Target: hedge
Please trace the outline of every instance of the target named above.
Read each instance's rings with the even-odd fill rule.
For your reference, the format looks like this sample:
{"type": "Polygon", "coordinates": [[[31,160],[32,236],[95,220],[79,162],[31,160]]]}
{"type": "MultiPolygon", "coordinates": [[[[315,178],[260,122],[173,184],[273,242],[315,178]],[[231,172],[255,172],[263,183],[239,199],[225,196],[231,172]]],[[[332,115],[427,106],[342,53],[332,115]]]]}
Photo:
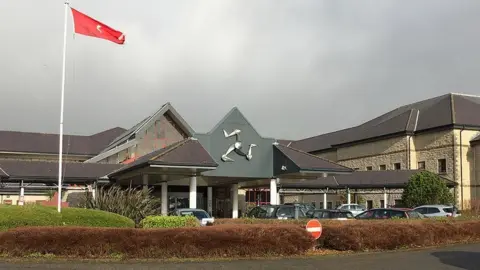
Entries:
{"type": "MultiPolygon", "coordinates": [[[[391,220],[347,220],[343,221],[331,220],[320,220],[323,228],[322,236],[317,241],[316,247],[322,249],[330,249],[344,251],[388,250],[413,247],[423,247],[464,242],[476,242],[480,241],[480,219],[464,219],[440,218],[438,219],[410,220],[403,219],[391,220]]],[[[304,219],[297,220],[257,219],[240,219],[216,219],[215,226],[229,226],[235,224],[269,224],[273,225],[280,224],[291,224],[304,228],[308,220],[304,219]]]]}
{"type": "Polygon", "coordinates": [[[139,223],[142,228],[169,228],[190,227],[195,227],[200,226],[200,222],[196,217],[192,216],[148,216],[139,223]]]}
{"type": "Polygon", "coordinates": [[[35,205],[15,206],[10,206],[4,205],[0,207],[0,231],[6,230],[19,227],[32,226],[76,226],[99,227],[134,227],[134,222],[126,217],[111,213],[102,211],[78,208],[63,208],[60,214],[55,207],[48,207],[35,205]]]}
{"type": "Polygon", "coordinates": [[[190,228],[154,229],[96,228],[66,227],[28,227],[13,229],[0,233],[0,253],[9,256],[27,256],[31,254],[48,254],[63,257],[98,258],[104,258],[113,256],[127,258],[155,258],[162,259],[171,258],[240,257],[260,257],[264,256],[301,255],[313,247],[314,242],[309,234],[301,227],[294,225],[224,225],[222,226],[210,226],[190,228]]]}

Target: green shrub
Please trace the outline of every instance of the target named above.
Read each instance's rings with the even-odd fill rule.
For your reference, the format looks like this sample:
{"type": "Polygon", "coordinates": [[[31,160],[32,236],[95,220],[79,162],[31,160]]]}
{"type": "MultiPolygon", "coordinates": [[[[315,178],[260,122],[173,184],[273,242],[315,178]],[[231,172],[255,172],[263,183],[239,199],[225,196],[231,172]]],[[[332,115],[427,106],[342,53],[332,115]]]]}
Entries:
{"type": "Polygon", "coordinates": [[[126,217],[116,214],[108,212],[98,210],[77,208],[62,208],[62,222],[67,226],[76,226],[99,227],[117,227],[130,228],[135,227],[135,223],[130,219],[126,217]]]}
{"type": "Polygon", "coordinates": [[[142,228],[169,228],[190,227],[195,227],[200,226],[200,223],[196,217],[192,216],[149,216],[142,220],[140,224],[142,228]]]}
{"type": "Polygon", "coordinates": [[[75,226],[98,227],[134,227],[134,222],[127,218],[114,214],[102,211],[77,208],[63,208],[61,213],[58,213],[56,207],[50,207],[34,205],[16,206],[6,206],[0,206],[0,231],[19,227],[42,226],[75,226]]]}
{"type": "Polygon", "coordinates": [[[54,207],[45,207],[32,205],[18,206],[2,205],[0,208],[0,230],[6,230],[12,228],[30,226],[61,226],[62,222],[61,220],[61,216],[54,207]]]}

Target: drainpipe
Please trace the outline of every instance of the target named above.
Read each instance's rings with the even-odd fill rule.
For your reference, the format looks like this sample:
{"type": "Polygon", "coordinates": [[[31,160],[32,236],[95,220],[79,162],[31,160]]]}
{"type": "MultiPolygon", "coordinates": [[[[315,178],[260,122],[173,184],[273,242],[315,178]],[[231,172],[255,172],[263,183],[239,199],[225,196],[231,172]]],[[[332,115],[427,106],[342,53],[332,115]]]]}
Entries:
{"type": "Polygon", "coordinates": [[[406,169],[410,169],[411,168],[410,161],[410,148],[411,136],[409,136],[407,135],[406,157],[406,163],[407,161],[406,168],[406,169]]]}
{"type": "Polygon", "coordinates": [[[465,126],[462,126],[462,128],[460,131],[460,158],[459,156],[460,162],[460,176],[461,200],[461,206],[462,210],[464,209],[464,205],[463,188],[463,164],[462,160],[463,156],[462,153],[463,149],[462,140],[462,133],[465,129],[465,126]]]}

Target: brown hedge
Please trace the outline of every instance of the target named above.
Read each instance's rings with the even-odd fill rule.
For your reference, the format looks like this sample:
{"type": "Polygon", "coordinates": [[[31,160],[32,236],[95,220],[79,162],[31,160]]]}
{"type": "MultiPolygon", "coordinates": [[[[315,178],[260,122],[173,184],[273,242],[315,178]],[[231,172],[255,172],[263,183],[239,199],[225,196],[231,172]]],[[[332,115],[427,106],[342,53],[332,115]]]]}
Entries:
{"type": "Polygon", "coordinates": [[[293,225],[225,225],[216,227],[161,229],[128,229],[65,227],[24,227],[0,233],[0,253],[12,256],[25,256],[31,254],[52,254],[58,256],[63,256],[89,258],[102,258],[114,255],[120,255],[126,258],[185,258],[208,257],[247,257],[274,256],[302,254],[315,245],[310,236],[303,228],[293,225]]]}
{"type": "MultiPolygon", "coordinates": [[[[321,238],[317,242],[317,247],[325,249],[360,251],[371,250],[391,250],[400,248],[432,246],[446,244],[464,242],[473,242],[480,241],[480,220],[476,219],[467,220],[457,219],[443,219],[439,220],[429,219],[424,220],[350,220],[346,221],[324,220],[320,220],[322,224],[323,230],[321,238]]],[[[256,224],[265,223],[273,225],[278,224],[294,224],[302,228],[306,225],[307,220],[243,219],[232,220],[230,219],[220,219],[215,222],[217,226],[227,226],[227,224],[240,224],[245,223],[256,224]]]]}

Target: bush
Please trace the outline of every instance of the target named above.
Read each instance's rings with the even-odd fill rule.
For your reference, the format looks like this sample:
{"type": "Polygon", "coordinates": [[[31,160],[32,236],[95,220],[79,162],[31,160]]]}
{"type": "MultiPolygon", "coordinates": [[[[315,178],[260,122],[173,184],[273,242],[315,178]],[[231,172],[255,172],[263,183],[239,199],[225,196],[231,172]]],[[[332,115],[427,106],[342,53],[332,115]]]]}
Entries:
{"type": "Polygon", "coordinates": [[[15,206],[8,206],[0,206],[0,230],[6,230],[19,227],[34,226],[77,226],[100,227],[134,227],[133,221],[127,218],[114,214],[102,211],[76,208],[63,208],[61,213],[58,213],[56,207],[48,207],[35,205],[15,206]]]}
{"type": "Polygon", "coordinates": [[[196,217],[192,216],[149,216],[141,221],[140,226],[143,228],[169,228],[190,227],[195,227],[200,226],[200,222],[196,217]]]}
{"type": "Polygon", "coordinates": [[[291,255],[298,255],[303,254],[314,245],[309,234],[301,227],[293,225],[224,225],[218,226],[189,228],[155,229],[144,230],[140,229],[87,228],[69,227],[56,228],[44,227],[19,228],[0,233],[0,254],[5,254],[11,256],[26,256],[32,254],[51,254],[57,256],[63,256],[87,258],[103,258],[115,255],[127,258],[194,258],[217,257],[253,257],[291,255]]]}
{"type": "Polygon", "coordinates": [[[117,185],[109,187],[103,187],[99,190],[95,199],[94,200],[90,192],[86,192],[81,206],[87,208],[100,210],[118,214],[129,218],[135,221],[135,224],[139,224],[141,220],[148,216],[157,214],[160,212],[161,200],[151,195],[152,189],[145,190],[142,188],[127,188],[125,189],[117,185]]]}
{"type": "Polygon", "coordinates": [[[318,241],[318,247],[327,249],[360,251],[371,250],[391,250],[401,248],[423,247],[463,242],[480,241],[480,221],[457,221],[444,219],[442,220],[410,221],[354,221],[346,223],[330,224],[324,225],[322,236],[318,241]]]}
{"type": "Polygon", "coordinates": [[[116,214],[108,212],[98,210],[77,208],[63,208],[61,213],[62,217],[62,221],[64,225],[69,226],[77,226],[100,227],[108,227],[127,228],[131,228],[135,227],[135,223],[130,219],[126,217],[116,214]]]}

